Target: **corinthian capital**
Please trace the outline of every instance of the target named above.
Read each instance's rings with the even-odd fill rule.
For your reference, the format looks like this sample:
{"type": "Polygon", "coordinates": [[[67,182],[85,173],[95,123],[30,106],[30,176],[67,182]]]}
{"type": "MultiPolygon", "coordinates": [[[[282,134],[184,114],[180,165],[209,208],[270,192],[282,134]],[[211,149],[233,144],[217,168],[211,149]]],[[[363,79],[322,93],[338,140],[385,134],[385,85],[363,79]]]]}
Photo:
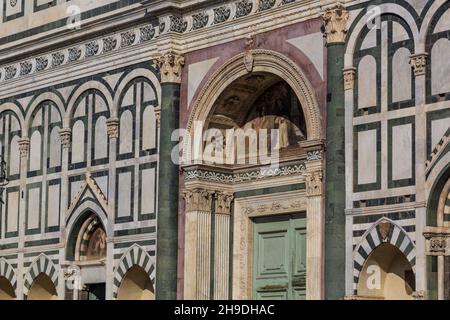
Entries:
{"type": "Polygon", "coordinates": [[[117,118],[111,118],[107,120],[107,133],[109,138],[112,139],[117,139],[119,136],[119,119],[117,118]]]}
{"type": "Polygon", "coordinates": [[[326,10],[322,16],[324,23],[325,30],[325,34],[327,39],[327,44],[340,43],[345,42],[345,37],[347,33],[347,24],[349,13],[341,3],[339,3],[333,7],[326,10]]]}
{"type": "Polygon", "coordinates": [[[161,83],[181,83],[181,78],[182,68],[184,65],[185,61],[184,57],[173,52],[168,52],[157,58],[157,63],[159,67],[161,75],[161,83]]]}
{"type": "Polygon", "coordinates": [[[186,206],[186,212],[197,211],[207,211],[207,212],[211,211],[212,196],[212,192],[203,189],[198,188],[190,190],[183,191],[183,196],[185,200],[186,206]]]}
{"type": "Polygon", "coordinates": [[[410,65],[412,66],[415,76],[417,76],[424,75],[426,71],[427,59],[428,54],[426,53],[421,53],[417,54],[411,55],[410,60],[410,65]]]}
{"type": "Polygon", "coordinates": [[[217,192],[217,197],[215,205],[215,213],[218,214],[223,214],[227,215],[231,214],[231,204],[233,199],[233,195],[231,194],[226,193],[222,192],[217,192]]]}
{"type": "Polygon", "coordinates": [[[19,146],[20,156],[24,158],[27,158],[28,156],[30,145],[30,139],[28,138],[23,138],[19,140],[19,146]]]}
{"type": "Polygon", "coordinates": [[[71,143],[71,129],[69,128],[63,128],[65,129],[61,129],[59,133],[60,135],[61,145],[62,143],[63,148],[69,148],[71,143]]]}

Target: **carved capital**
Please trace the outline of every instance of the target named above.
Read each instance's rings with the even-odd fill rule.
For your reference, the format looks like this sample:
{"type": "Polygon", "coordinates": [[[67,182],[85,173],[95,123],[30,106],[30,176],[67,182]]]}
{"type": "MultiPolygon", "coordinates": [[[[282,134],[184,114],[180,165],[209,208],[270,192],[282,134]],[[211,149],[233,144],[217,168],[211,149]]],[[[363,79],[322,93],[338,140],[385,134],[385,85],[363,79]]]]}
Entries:
{"type": "Polygon", "coordinates": [[[356,75],[356,68],[352,67],[351,67],[343,70],[344,86],[344,90],[352,90],[354,87],[354,83],[356,75]]]}
{"type": "Polygon", "coordinates": [[[410,56],[410,64],[412,67],[414,71],[415,76],[417,76],[424,75],[426,71],[427,58],[428,54],[426,53],[421,53],[419,54],[415,54],[410,56]]]}
{"type": "Polygon", "coordinates": [[[28,138],[23,138],[19,140],[19,146],[20,156],[24,158],[27,158],[28,156],[30,144],[30,139],[28,138]]]}
{"type": "Polygon", "coordinates": [[[160,70],[161,76],[161,83],[181,83],[182,69],[185,63],[184,57],[180,55],[173,52],[168,52],[157,58],[157,63],[160,70]]]}
{"type": "Polygon", "coordinates": [[[327,40],[327,44],[340,43],[344,43],[347,32],[347,22],[349,17],[349,13],[341,3],[337,3],[337,5],[333,7],[326,10],[322,15],[324,23],[325,33],[327,40]]]}
{"type": "Polygon", "coordinates": [[[119,136],[119,119],[117,118],[111,118],[107,120],[107,133],[109,138],[112,139],[117,139],[119,136]]]}
{"type": "Polygon", "coordinates": [[[442,227],[426,227],[423,234],[426,240],[426,254],[429,255],[434,255],[434,256],[447,254],[447,251],[450,246],[448,242],[450,241],[450,228],[442,227]]]}
{"type": "Polygon", "coordinates": [[[305,178],[306,186],[306,192],[308,197],[317,196],[318,196],[322,195],[322,191],[323,189],[322,185],[323,173],[322,171],[313,171],[315,172],[307,173],[306,176],[306,180],[305,178]]]}
{"type": "Polygon", "coordinates": [[[63,148],[70,148],[71,140],[71,129],[69,128],[63,128],[65,129],[61,129],[59,133],[60,135],[61,145],[62,143],[63,148]]]}
{"type": "Polygon", "coordinates": [[[218,192],[216,193],[215,212],[217,214],[224,214],[228,215],[231,214],[231,204],[233,200],[233,195],[231,194],[226,193],[222,192],[218,192]]]}
{"type": "Polygon", "coordinates": [[[207,211],[207,212],[211,211],[212,192],[203,189],[197,188],[191,190],[187,190],[183,192],[183,197],[185,201],[186,205],[186,212],[197,211],[207,211]]]}

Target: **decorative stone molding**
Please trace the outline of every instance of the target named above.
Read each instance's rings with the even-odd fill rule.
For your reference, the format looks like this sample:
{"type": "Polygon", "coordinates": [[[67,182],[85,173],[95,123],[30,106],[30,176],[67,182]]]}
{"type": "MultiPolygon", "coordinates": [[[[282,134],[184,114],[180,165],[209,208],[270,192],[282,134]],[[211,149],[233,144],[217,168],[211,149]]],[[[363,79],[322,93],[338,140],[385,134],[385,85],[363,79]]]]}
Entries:
{"type": "Polygon", "coordinates": [[[59,133],[60,135],[61,145],[62,143],[63,148],[70,148],[71,142],[71,129],[69,128],[63,128],[65,129],[61,129],[59,133]]]}
{"type": "Polygon", "coordinates": [[[13,64],[0,67],[0,82],[2,82],[37,73],[45,70],[57,68],[67,65],[74,62],[83,60],[92,57],[120,50],[121,48],[140,44],[154,39],[156,35],[154,26],[149,24],[138,27],[102,37],[68,47],[26,60],[13,64]]]}
{"type": "Polygon", "coordinates": [[[181,83],[182,68],[184,65],[185,61],[184,57],[173,52],[168,52],[157,58],[157,63],[160,69],[161,75],[161,83],[181,83]]]}
{"type": "Polygon", "coordinates": [[[92,178],[91,172],[87,171],[85,174],[85,181],[81,186],[79,190],[72,199],[69,207],[67,212],[69,213],[73,212],[73,211],[82,197],[84,193],[85,189],[89,187],[95,196],[97,200],[102,207],[107,213],[108,203],[107,198],[101,190],[94,178],[92,178]]]}
{"type": "Polygon", "coordinates": [[[185,201],[186,207],[186,212],[198,211],[202,211],[211,212],[212,195],[214,193],[200,188],[196,188],[191,190],[187,190],[183,192],[183,197],[185,201]]]}
{"type": "Polygon", "coordinates": [[[309,197],[314,196],[318,196],[322,195],[323,189],[322,183],[323,175],[322,171],[313,171],[315,172],[307,173],[306,176],[306,180],[305,178],[307,196],[309,197]]]}
{"type": "Polygon", "coordinates": [[[450,254],[449,250],[450,246],[450,228],[442,227],[425,227],[423,234],[426,240],[426,254],[435,256],[438,255],[448,255],[450,254]]]}
{"type": "Polygon", "coordinates": [[[291,200],[278,201],[266,202],[262,202],[257,205],[248,205],[243,207],[243,212],[250,217],[254,217],[267,215],[280,214],[284,214],[287,212],[295,212],[305,210],[307,205],[305,199],[289,199],[291,200]]]}
{"type": "Polygon", "coordinates": [[[228,215],[231,214],[231,204],[233,200],[233,195],[228,193],[222,192],[218,192],[216,193],[215,212],[217,214],[224,214],[228,215]]]}
{"type": "Polygon", "coordinates": [[[248,36],[245,40],[245,45],[244,64],[248,72],[252,72],[253,71],[254,59],[252,51],[254,49],[255,43],[255,37],[253,36],[248,36]]]}
{"type": "Polygon", "coordinates": [[[30,145],[30,139],[28,138],[24,138],[20,139],[18,143],[19,143],[19,147],[20,155],[22,158],[27,158],[28,156],[30,145]]]}
{"type": "Polygon", "coordinates": [[[442,152],[445,152],[447,146],[450,145],[450,128],[449,128],[433,149],[431,153],[425,163],[426,169],[425,173],[428,174],[428,173],[433,166],[433,165],[439,157],[442,152]]]}
{"type": "Polygon", "coordinates": [[[322,16],[324,23],[325,33],[327,41],[327,44],[344,43],[347,32],[347,23],[349,16],[349,14],[345,7],[340,3],[337,3],[334,7],[327,9],[322,16]]]}
{"type": "Polygon", "coordinates": [[[106,121],[107,126],[107,132],[109,139],[118,139],[119,135],[119,119],[117,118],[111,118],[106,121]]]}
{"type": "Polygon", "coordinates": [[[304,163],[293,165],[289,165],[277,168],[263,168],[246,172],[230,173],[216,172],[203,169],[185,169],[185,181],[189,182],[190,181],[199,180],[211,182],[215,182],[229,184],[240,183],[261,180],[268,178],[292,175],[300,175],[305,173],[306,168],[304,163]]]}
{"type": "Polygon", "coordinates": [[[344,86],[344,90],[353,90],[354,88],[354,84],[356,76],[356,68],[352,67],[351,67],[343,70],[344,86]]]}
{"type": "Polygon", "coordinates": [[[307,161],[311,161],[322,160],[323,158],[323,151],[321,150],[314,150],[312,151],[308,151],[307,154],[307,161]]]}
{"type": "Polygon", "coordinates": [[[299,0],[235,0],[228,3],[215,6],[211,8],[193,12],[188,12],[184,15],[165,14],[157,18],[157,22],[144,24],[131,29],[120,30],[114,33],[84,42],[79,43],[54,51],[16,63],[0,66],[0,82],[8,81],[50,69],[59,68],[74,62],[101,55],[121,50],[125,47],[134,46],[154,40],[160,36],[170,32],[182,34],[200,30],[236,19],[240,19],[264,12],[264,14],[281,6],[286,6],[299,0]],[[20,68],[24,62],[23,73],[20,68]],[[30,70],[29,65],[33,66],[30,70]]]}
{"type": "Polygon", "coordinates": [[[418,53],[420,54],[415,54],[410,56],[410,64],[412,67],[414,71],[415,76],[417,76],[424,75],[426,71],[427,58],[428,54],[426,53],[418,53]]]}

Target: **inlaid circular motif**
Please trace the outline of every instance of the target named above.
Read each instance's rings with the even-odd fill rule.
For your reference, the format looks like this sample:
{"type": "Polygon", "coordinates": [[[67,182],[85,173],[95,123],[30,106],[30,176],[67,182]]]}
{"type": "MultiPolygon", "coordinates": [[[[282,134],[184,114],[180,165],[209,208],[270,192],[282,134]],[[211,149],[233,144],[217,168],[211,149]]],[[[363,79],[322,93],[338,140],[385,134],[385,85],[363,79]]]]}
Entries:
{"type": "Polygon", "coordinates": [[[17,0],[10,0],[10,4],[13,8],[14,7],[17,5],[17,0]]]}

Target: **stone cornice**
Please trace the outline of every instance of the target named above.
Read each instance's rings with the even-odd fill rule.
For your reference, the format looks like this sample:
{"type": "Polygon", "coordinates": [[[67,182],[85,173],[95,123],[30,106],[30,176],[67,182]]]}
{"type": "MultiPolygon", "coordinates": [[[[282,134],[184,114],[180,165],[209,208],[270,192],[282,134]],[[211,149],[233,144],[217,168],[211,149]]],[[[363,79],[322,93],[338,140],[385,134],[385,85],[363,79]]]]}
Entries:
{"type": "Polygon", "coordinates": [[[193,168],[185,169],[185,181],[192,181],[197,180],[227,184],[235,184],[249,182],[278,177],[293,175],[304,175],[306,168],[304,163],[295,164],[281,166],[278,168],[265,168],[234,172],[231,171],[227,172],[223,172],[199,168],[193,168]]]}

